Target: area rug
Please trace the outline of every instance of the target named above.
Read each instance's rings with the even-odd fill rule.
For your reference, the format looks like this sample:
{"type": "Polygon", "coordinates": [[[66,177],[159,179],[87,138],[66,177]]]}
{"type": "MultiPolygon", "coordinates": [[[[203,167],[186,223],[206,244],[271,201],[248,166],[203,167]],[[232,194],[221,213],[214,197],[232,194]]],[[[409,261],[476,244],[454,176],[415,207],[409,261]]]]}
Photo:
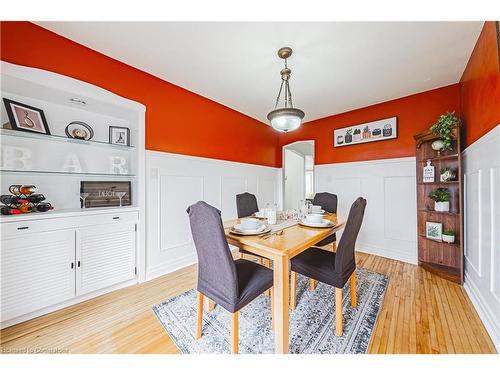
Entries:
{"type": "MultiPolygon", "coordinates": [[[[358,307],[353,309],[350,304],[350,292],[349,283],[344,287],[343,298],[344,334],[340,337],[335,336],[334,287],[318,282],[315,291],[309,290],[309,279],[298,274],[297,281],[297,308],[290,312],[289,351],[293,353],[331,354],[340,353],[353,354],[366,353],[388,283],[388,276],[361,268],[357,269],[358,307]]],[[[230,314],[219,305],[211,312],[204,312],[202,338],[195,340],[196,310],[196,290],[192,289],[153,307],[154,312],[169,335],[182,353],[230,353],[230,314]]],[[[271,310],[269,297],[261,295],[239,312],[239,352],[243,354],[274,353],[274,336],[271,326],[271,310]]]]}

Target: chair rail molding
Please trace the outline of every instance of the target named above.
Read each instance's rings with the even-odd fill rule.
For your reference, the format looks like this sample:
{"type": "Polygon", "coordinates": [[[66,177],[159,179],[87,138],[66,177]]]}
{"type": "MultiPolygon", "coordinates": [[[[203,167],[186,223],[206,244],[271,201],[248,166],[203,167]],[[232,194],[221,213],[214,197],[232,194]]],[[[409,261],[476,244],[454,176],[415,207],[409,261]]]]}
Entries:
{"type": "Polygon", "coordinates": [[[236,194],[247,191],[256,195],[260,208],[268,203],[280,204],[279,191],[279,169],[265,166],[154,151],[146,151],[147,198],[147,227],[146,278],[151,279],[195,263],[197,259],[186,210],[188,206],[202,199],[221,210],[223,220],[237,218],[236,203],[236,194]]]}
{"type": "Polygon", "coordinates": [[[465,278],[464,287],[497,349],[500,353],[500,189],[500,124],[486,134],[463,151],[464,190],[465,236],[465,278]]]}

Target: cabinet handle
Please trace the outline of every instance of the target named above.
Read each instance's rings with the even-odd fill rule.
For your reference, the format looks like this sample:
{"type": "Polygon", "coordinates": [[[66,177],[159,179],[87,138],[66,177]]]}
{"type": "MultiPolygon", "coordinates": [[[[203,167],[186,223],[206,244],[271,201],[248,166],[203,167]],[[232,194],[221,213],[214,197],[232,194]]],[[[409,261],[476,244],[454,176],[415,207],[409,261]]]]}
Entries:
{"type": "Polygon", "coordinates": [[[74,269],[74,262],[71,262],[71,269],[74,269]]]}
{"type": "Polygon", "coordinates": [[[77,267],[81,267],[81,263],[79,260],[77,263],[77,267]]]}
{"type": "Polygon", "coordinates": [[[23,226],[25,227],[18,227],[17,230],[25,230],[30,228],[27,226],[23,226]]]}
{"type": "Polygon", "coordinates": [[[120,219],[120,217],[118,216],[116,216],[111,219],[115,220],[120,219]]]}

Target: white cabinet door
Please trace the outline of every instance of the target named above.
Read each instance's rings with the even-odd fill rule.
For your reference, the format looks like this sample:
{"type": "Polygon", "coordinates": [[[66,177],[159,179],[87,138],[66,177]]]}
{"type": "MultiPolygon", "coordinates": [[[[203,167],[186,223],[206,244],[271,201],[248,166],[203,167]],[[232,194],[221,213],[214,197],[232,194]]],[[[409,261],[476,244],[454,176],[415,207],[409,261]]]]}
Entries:
{"type": "Polygon", "coordinates": [[[76,235],[76,259],[77,263],[76,274],[76,294],[80,295],[95,291],[131,279],[135,278],[135,259],[136,239],[135,224],[131,223],[117,223],[106,225],[94,226],[83,229],[78,229],[76,235]]]}
{"type": "Polygon", "coordinates": [[[33,234],[20,234],[16,236],[2,237],[1,248],[0,278],[1,282],[1,322],[68,300],[75,296],[75,230],[62,230],[33,234]]]}

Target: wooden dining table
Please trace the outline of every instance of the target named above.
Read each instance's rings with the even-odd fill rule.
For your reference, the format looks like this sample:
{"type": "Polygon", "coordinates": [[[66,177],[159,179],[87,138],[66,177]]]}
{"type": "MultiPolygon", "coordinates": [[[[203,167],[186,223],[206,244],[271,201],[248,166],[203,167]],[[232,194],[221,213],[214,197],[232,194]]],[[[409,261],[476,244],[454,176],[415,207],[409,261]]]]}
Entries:
{"type": "Polygon", "coordinates": [[[343,228],[346,223],[338,222],[336,214],[328,213],[325,218],[334,222],[336,226],[328,228],[315,228],[303,226],[297,223],[284,229],[282,233],[278,232],[270,236],[249,236],[230,233],[230,228],[238,223],[238,219],[224,222],[225,234],[229,243],[241,249],[249,251],[261,257],[269,258],[272,262],[274,282],[273,286],[274,298],[274,314],[273,319],[275,338],[275,353],[284,354],[289,352],[289,287],[290,259],[306,250],[331,234],[343,228]]]}

